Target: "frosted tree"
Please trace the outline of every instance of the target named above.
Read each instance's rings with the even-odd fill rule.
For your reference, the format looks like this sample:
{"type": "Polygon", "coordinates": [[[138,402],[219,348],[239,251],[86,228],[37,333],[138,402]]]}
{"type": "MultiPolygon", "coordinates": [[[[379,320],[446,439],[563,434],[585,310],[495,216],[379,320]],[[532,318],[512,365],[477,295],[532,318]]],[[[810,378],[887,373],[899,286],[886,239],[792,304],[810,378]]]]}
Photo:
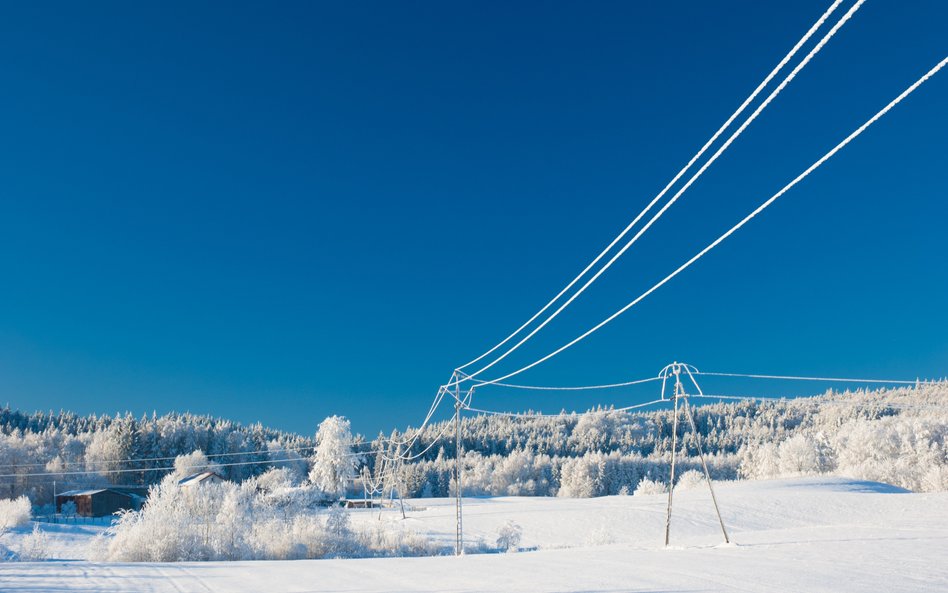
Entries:
{"type": "Polygon", "coordinates": [[[522,535],[522,527],[512,520],[509,521],[498,530],[498,536],[496,542],[497,547],[501,550],[506,552],[517,551],[521,541],[522,535]]]}
{"type": "Polygon", "coordinates": [[[822,472],[826,467],[825,454],[823,454],[820,445],[814,437],[804,434],[796,434],[781,443],[778,448],[780,475],[787,476],[815,474],[822,472]]]}
{"type": "Polygon", "coordinates": [[[558,492],[558,496],[563,497],[591,497],[595,495],[595,477],[592,464],[584,457],[568,459],[563,465],[561,471],[561,486],[558,492]]]}
{"type": "Polygon", "coordinates": [[[279,441],[273,440],[267,444],[269,459],[275,462],[280,462],[279,466],[287,471],[289,478],[294,485],[301,483],[305,478],[307,474],[308,466],[307,460],[294,450],[286,450],[279,441]]]}
{"type": "MultiPolygon", "coordinates": [[[[756,479],[831,472],[862,479],[886,482],[912,490],[948,491],[948,415],[943,404],[948,394],[948,381],[901,388],[827,393],[816,397],[763,402],[745,401],[696,406],[692,410],[714,479],[756,479]]],[[[250,480],[275,466],[291,469],[291,486],[267,489],[302,495],[309,501],[318,489],[307,480],[308,473],[333,475],[331,453],[325,463],[296,456],[295,451],[314,446],[313,438],[271,430],[259,424],[244,426],[222,419],[177,413],[160,416],[79,416],[69,413],[25,413],[0,406],[0,463],[11,476],[1,485],[0,496],[8,499],[27,494],[37,506],[52,501],[54,479],[62,490],[99,486],[111,479],[122,484],[156,485],[166,473],[167,459],[201,450],[220,460],[244,465],[224,466],[225,476],[236,482],[250,480]],[[73,474],[86,469],[94,474],[73,474]]],[[[554,416],[478,416],[463,418],[461,429],[465,447],[464,492],[473,495],[596,496],[636,491],[642,476],[667,484],[672,424],[671,411],[611,411],[598,408],[591,414],[566,414],[554,416]]],[[[380,453],[390,449],[382,433],[372,446],[380,455],[367,461],[367,468],[377,480],[388,474],[398,478],[400,493],[407,497],[423,494],[444,497],[453,491],[453,446],[445,450],[437,440],[454,427],[433,421],[420,428],[391,434],[397,440],[412,439],[411,462],[399,464],[395,475],[380,453]]],[[[694,438],[687,431],[677,474],[702,469],[695,455],[694,438]]],[[[206,470],[205,461],[192,458],[183,474],[206,470]]],[[[355,438],[350,443],[354,450],[364,443],[355,438]]],[[[344,446],[337,460],[343,461],[348,451],[344,446]]],[[[300,556],[287,547],[286,557],[300,556]]],[[[343,477],[349,472],[342,462],[343,477]]]]}
{"type": "Polygon", "coordinates": [[[129,454],[128,444],[119,430],[111,428],[94,432],[85,451],[85,464],[88,471],[98,472],[107,477],[113,477],[120,479],[121,474],[115,475],[110,472],[123,468],[121,460],[128,458],[129,454]]]}
{"type": "Polygon", "coordinates": [[[177,456],[174,461],[174,475],[177,481],[196,473],[207,472],[221,473],[222,467],[218,464],[209,460],[205,453],[199,449],[189,454],[177,456]]]}
{"type": "Polygon", "coordinates": [[[342,498],[348,484],[356,477],[356,470],[359,460],[352,450],[352,435],[349,422],[346,418],[334,415],[326,418],[319,426],[316,435],[317,445],[312,460],[313,466],[309,474],[309,481],[328,495],[335,498],[342,498]]]}

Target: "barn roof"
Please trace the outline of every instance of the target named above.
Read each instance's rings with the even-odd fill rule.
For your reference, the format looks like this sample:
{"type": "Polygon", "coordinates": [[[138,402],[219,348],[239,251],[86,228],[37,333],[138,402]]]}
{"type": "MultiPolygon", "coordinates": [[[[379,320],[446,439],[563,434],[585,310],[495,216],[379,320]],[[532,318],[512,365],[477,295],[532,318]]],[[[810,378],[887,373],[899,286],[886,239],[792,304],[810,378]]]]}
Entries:
{"type": "Polygon", "coordinates": [[[66,491],[57,494],[57,497],[62,496],[67,496],[71,497],[78,496],[88,496],[106,492],[110,492],[128,497],[133,497],[137,495],[117,489],[111,488],[99,488],[97,489],[78,489],[66,491]]]}
{"type": "Polygon", "coordinates": [[[57,494],[57,496],[82,496],[91,495],[103,492],[108,489],[87,489],[85,490],[71,490],[63,492],[57,494]]]}

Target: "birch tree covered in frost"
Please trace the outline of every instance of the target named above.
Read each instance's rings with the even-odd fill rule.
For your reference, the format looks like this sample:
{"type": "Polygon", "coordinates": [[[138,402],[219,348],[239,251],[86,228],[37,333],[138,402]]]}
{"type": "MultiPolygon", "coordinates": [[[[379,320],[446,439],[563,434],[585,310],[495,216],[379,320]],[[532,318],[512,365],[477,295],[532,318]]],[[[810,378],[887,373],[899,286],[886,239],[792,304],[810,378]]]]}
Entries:
{"type": "Polygon", "coordinates": [[[313,465],[309,475],[309,481],[332,498],[339,498],[343,496],[349,483],[355,478],[360,460],[352,451],[353,438],[349,421],[344,417],[334,415],[326,418],[319,426],[316,435],[317,444],[312,461],[313,465]]]}

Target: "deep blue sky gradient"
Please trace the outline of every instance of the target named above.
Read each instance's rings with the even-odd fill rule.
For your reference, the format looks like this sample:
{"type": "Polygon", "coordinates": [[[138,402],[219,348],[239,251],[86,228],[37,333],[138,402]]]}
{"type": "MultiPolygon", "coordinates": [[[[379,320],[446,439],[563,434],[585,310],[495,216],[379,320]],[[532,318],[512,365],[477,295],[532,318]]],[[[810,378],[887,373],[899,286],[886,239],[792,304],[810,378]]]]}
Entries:
{"type": "MultiPolygon", "coordinates": [[[[502,338],[559,290],[647,203],[830,4],[825,0],[787,3],[748,1],[662,3],[308,2],[22,3],[4,6],[0,18],[0,283],[0,399],[24,410],[67,408],[82,413],[193,411],[308,433],[331,412],[346,415],[365,434],[418,422],[436,388],[454,369],[502,338]]],[[[946,268],[948,73],[942,73],[770,209],[690,270],[580,346],[519,378],[533,384],[582,384],[649,376],[675,358],[707,370],[914,378],[944,376],[948,367],[948,272],[946,268]]],[[[939,1],[869,2],[687,195],[581,300],[498,371],[511,370],[550,351],[631,300],[771,195],[948,53],[948,4],[939,1]]],[[[651,399],[651,387],[610,394],[554,396],[485,389],[477,398],[485,408],[554,410],[651,399]]],[[[711,391],[803,394],[828,386],[709,381],[711,391]]]]}

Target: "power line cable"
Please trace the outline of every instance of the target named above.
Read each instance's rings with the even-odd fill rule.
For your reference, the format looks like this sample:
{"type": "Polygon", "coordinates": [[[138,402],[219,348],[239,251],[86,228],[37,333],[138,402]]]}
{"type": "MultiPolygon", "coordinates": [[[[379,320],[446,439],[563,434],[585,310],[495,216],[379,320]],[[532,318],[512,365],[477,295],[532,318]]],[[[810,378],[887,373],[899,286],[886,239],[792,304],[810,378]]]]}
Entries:
{"type": "Polygon", "coordinates": [[[661,377],[651,377],[649,378],[617,383],[597,385],[577,386],[536,386],[504,383],[496,382],[497,383],[480,382],[476,384],[477,387],[486,386],[491,386],[525,390],[548,391],[575,391],[598,390],[618,388],[637,385],[661,380],[661,377]]]}
{"type": "Polygon", "coordinates": [[[451,428],[451,422],[446,421],[442,430],[432,441],[427,447],[417,454],[411,454],[407,452],[401,455],[398,455],[394,458],[387,457],[383,452],[383,458],[392,463],[399,462],[410,461],[421,457],[434,447],[434,445],[441,441],[447,432],[447,430],[451,428]]]}
{"type": "Polygon", "coordinates": [[[836,33],[855,13],[866,0],[858,0],[811,50],[740,126],[675,194],[607,263],[559,308],[518,343],[491,362],[469,376],[472,378],[498,363],[521,346],[551,321],[594,282],[638,240],[683,194],[731,144],[759,115],[770,103],[821,50],[836,33]]]}
{"type": "MultiPolygon", "coordinates": [[[[147,468],[131,468],[111,470],[95,470],[52,472],[16,473],[8,474],[0,474],[0,478],[15,478],[48,476],[52,477],[74,475],[79,475],[135,473],[139,473],[157,471],[172,471],[176,469],[173,465],[169,467],[147,468]]],[[[250,461],[192,465],[188,467],[195,469],[200,468],[229,467],[262,464],[288,463],[300,461],[299,460],[287,459],[282,460],[250,461]]],[[[357,454],[349,454],[348,457],[361,456],[365,453],[359,453],[357,454]]]]}
{"type": "Polygon", "coordinates": [[[867,408],[874,407],[915,410],[937,410],[948,411],[948,405],[907,403],[879,400],[857,399],[827,399],[822,396],[784,397],[780,398],[759,396],[714,394],[692,394],[687,397],[731,401],[751,401],[774,404],[780,403],[789,404],[806,404],[819,406],[830,405],[836,405],[867,408]]]}
{"type": "MultiPolygon", "coordinates": [[[[75,461],[64,461],[62,466],[81,466],[89,463],[104,464],[122,464],[155,461],[165,461],[174,460],[182,456],[188,455],[191,453],[184,453],[179,455],[156,457],[115,459],[111,460],[75,461]]],[[[289,452],[296,452],[316,449],[318,445],[310,446],[276,449],[271,450],[267,449],[237,452],[204,454],[208,458],[213,458],[244,455],[271,454],[289,452]]],[[[59,455],[42,462],[36,462],[5,464],[0,464],[0,467],[12,467],[44,466],[55,460],[59,455]]],[[[372,442],[352,444],[353,447],[372,446],[372,442]]],[[[192,453],[202,449],[195,449],[192,453]]],[[[358,454],[367,454],[367,451],[358,454]]]]}
{"type": "Polygon", "coordinates": [[[584,412],[563,412],[555,414],[547,414],[540,412],[528,412],[520,413],[490,410],[470,407],[465,409],[478,414],[501,416],[527,418],[562,417],[576,417],[608,414],[612,413],[629,411],[646,407],[668,401],[663,399],[659,399],[648,402],[619,408],[613,408],[597,410],[591,410],[584,412]]]}
{"type": "Polygon", "coordinates": [[[401,440],[385,438],[381,439],[388,444],[403,447],[410,448],[418,438],[422,431],[428,424],[439,407],[446,393],[448,392],[446,386],[442,386],[438,391],[426,416],[418,428],[409,430],[414,430],[414,436],[401,440]]]}
{"type": "Polygon", "coordinates": [[[486,385],[506,380],[540,364],[578,343],[597,331],[643,300],[652,293],[689,267],[747,223],[838,152],[940,70],[948,63],[948,58],[945,58],[837,145],[734,226],[670,274],[629,303],[592,328],[566,344],[543,357],[517,370],[492,380],[485,381],[480,385],[486,385]]]}
{"type": "MultiPolygon", "coordinates": [[[[580,280],[628,234],[635,226],[704,154],[708,149],[761,92],[833,13],[844,0],[836,0],[831,5],[775,67],[690,160],[633,220],[619,235],[552,299],[516,330],[497,344],[476,358],[458,367],[458,371],[478,362],[492,353],[518,335],[538,318],[564,295],[580,280]]],[[[590,283],[583,288],[530,335],[527,339],[533,335],[554,317],[584,290],[590,283]]],[[[611,260],[593,279],[603,272],[612,264],[611,260]]],[[[706,167],[693,177],[689,184],[699,177],[706,167]]],[[[518,348],[519,344],[500,357],[502,358],[518,348]]],[[[477,372],[485,371],[487,367],[477,372]]],[[[628,244],[623,250],[628,249],[628,244]]]]}
{"type": "Polygon", "coordinates": [[[733,373],[713,372],[705,372],[699,371],[695,374],[710,376],[748,378],[763,379],[832,382],[870,383],[875,384],[903,384],[907,385],[924,384],[938,384],[938,381],[902,380],[876,379],[867,379],[823,377],[796,376],[733,373]]]}
{"type": "MultiPolygon", "coordinates": [[[[411,440],[411,444],[404,454],[400,455],[396,455],[396,458],[387,458],[391,462],[411,460],[420,457],[434,446],[434,445],[443,438],[450,426],[450,422],[445,422],[445,426],[432,443],[419,454],[412,455],[410,452],[410,446],[414,444],[421,435],[420,428],[411,440]]],[[[457,400],[457,404],[464,409],[468,408],[469,404],[473,397],[473,389],[466,391],[463,399],[457,400]]],[[[444,393],[448,393],[448,389],[444,388],[444,393]]],[[[380,452],[385,458],[385,453],[380,450],[380,452]]]]}

